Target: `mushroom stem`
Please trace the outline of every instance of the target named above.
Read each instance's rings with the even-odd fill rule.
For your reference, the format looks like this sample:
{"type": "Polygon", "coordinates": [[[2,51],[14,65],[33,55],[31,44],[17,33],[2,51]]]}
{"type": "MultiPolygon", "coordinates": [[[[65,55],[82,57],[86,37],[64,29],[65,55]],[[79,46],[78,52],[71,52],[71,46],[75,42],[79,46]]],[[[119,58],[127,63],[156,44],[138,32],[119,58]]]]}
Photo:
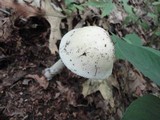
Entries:
{"type": "Polygon", "coordinates": [[[61,72],[64,67],[64,65],[61,59],[59,59],[56,63],[49,68],[46,68],[44,72],[44,76],[48,79],[46,80],[51,80],[55,75],[61,72]]]}

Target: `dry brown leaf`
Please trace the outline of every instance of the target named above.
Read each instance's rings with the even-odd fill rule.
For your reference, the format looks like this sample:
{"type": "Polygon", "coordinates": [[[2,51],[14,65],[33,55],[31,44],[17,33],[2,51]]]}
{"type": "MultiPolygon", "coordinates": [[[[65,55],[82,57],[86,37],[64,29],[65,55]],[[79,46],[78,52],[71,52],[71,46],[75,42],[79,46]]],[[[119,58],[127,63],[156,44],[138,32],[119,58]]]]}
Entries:
{"type": "Polygon", "coordinates": [[[56,44],[57,40],[60,40],[61,39],[61,35],[60,28],[61,18],[52,16],[46,16],[46,18],[50,24],[51,28],[50,27],[51,30],[49,40],[49,48],[52,54],[56,54],[54,53],[59,51],[58,50],[56,44]]]}
{"type": "Polygon", "coordinates": [[[51,29],[49,40],[49,49],[50,49],[52,54],[56,54],[54,53],[58,51],[56,44],[57,40],[61,39],[61,35],[60,28],[61,19],[65,17],[59,12],[54,9],[51,5],[51,0],[46,0],[48,1],[44,1],[43,5],[42,3],[42,8],[45,12],[45,17],[48,21],[50,23],[51,29]]]}
{"type": "Polygon", "coordinates": [[[58,90],[59,90],[61,94],[62,94],[68,91],[68,88],[62,85],[63,84],[59,81],[56,81],[58,90]]]}
{"type": "Polygon", "coordinates": [[[75,91],[74,91],[70,88],[67,87],[63,85],[62,84],[60,81],[56,81],[57,83],[57,87],[60,92],[63,96],[64,97],[65,97],[70,105],[77,106],[76,99],[76,95],[75,91]]]}
{"type": "MultiPolygon", "coordinates": [[[[50,24],[51,29],[49,39],[49,49],[50,49],[52,54],[56,54],[54,53],[59,51],[58,50],[56,44],[57,40],[61,39],[61,35],[60,28],[61,19],[65,17],[58,11],[52,7],[53,2],[52,4],[51,1],[52,0],[34,0],[31,5],[38,8],[42,8],[40,9],[43,10],[45,13],[44,17],[47,19],[50,24]]],[[[28,0],[29,3],[30,0],[28,0]]]]}
{"type": "Polygon", "coordinates": [[[107,79],[110,84],[118,89],[119,89],[119,84],[116,78],[115,79],[113,75],[112,75],[107,79]]]}
{"type": "Polygon", "coordinates": [[[48,85],[49,85],[49,81],[47,80],[46,79],[44,76],[41,77],[37,75],[32,75],[30,74],[25,77],[33,79],[39,83],[39,85],[45,89],[47,89],[48,85]]]}
{"type": "Polygon", "coordinates": [[[141,74],[139,74],[136,72],[132,70],[130,70],[128,74],[128,80],[129,90],[130,92],[134,92],[138,94],[140,94],[140,92],[144,90],[146,87],[146,83],[145,85],[146,82],[141,74]]]}
{"type": "Polygon", "coordinates": [[[22,16],[28,18],[32,16],[43,16],[47,19],[50,24],[51,28],[51,30],[49,38],[49,49],[50,49],[52,54],[56,54],[54,53],[58,51],[56,44],[57,40],[61,39],[61,35],[60,28],[61,19],[65,17],[58,11],[52,7],[53,5],[53,3],[51,3],[51,0],[17,0],[16,2],[13,0],[8,1],[4,0],[1,0],[0,2],[0,6],[2,6],[4,8],[10,8],[14,9],[14,10],[17,15],[18,16],[22,16]]]}
{"type": "Polygon", "coordinates": [[[6,18],[1,17],[0,20],[0,39],[1,43],[3,40],[5,42],[10,35],[12,30],[11,28],[10,28],[12,23],[11,22],[9,18],[8,17],[6,18]]]}
{"type": "Polygon", "coordinates": [[[8,1],[4,0],[1,0],[0,3],[0,7],[3,9],[8,8],[12,8],[14,12],[15,12],[17,16],[22,16],[27,18],[28,17],[37,15],[41,15],[45,12],[44,11],[37,8],[33,6],[31,6],[27,4],[22,0],[15,1],[13,0],[6,0],[8,1]]]}
{"type": "Polygon", "coordinates": [[[113,11],[109,16],[108,21],[111,23],[115,24],[120,23],[125,20],[125,19],[127,15],[124,11],[125,10],[123,10],[119,8],[120,9],[114,9],[113,11]]]}
{"type": "Polygon", "coordinates": [[[93,80],[95,81],[91,80],[87,80],[87,81],[83,83],[83,88],[82,93],[84,96],[85,98],[88,94],[89,95],[97,91],[100,91],[101,94],[105,100],[109,101],[110,105],[113,107],[114,107],[114,102],[112,92],[112,88],[110,84],[107,80],[93,80]]]}

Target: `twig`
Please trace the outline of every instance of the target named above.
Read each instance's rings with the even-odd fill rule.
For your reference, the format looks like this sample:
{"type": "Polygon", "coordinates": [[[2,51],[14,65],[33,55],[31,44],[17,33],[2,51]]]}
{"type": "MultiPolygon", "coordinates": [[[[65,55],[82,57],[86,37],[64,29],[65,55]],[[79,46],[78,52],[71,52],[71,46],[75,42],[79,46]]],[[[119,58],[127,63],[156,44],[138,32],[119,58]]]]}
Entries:
{"type": "Polygon", "coordinates": [[[0,7],[0,11],[8,15],[11,15],[11,13],[6,10],[5,10],[1,8],[0,7]]]}

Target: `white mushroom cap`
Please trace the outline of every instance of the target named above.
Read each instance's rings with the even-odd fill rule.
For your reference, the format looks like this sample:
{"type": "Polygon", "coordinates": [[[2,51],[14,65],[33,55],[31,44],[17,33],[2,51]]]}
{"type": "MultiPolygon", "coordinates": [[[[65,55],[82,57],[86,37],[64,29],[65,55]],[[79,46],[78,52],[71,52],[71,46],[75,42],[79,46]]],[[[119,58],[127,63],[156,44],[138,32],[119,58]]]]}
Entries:
{"type": "Polygon", "coordinates": [[[63,37],[60,44],[59,52],[61,59],[66,67],[72,71],[74,73],[83,77],[91,79],[105,79],[109,77],[111,75],[113,66],[114,58],[114,46],[107,31],[106,31],[102,28],[95,26],[90,26],[86,27],[74,29],[70,31],[66,34],[63,37]]]}

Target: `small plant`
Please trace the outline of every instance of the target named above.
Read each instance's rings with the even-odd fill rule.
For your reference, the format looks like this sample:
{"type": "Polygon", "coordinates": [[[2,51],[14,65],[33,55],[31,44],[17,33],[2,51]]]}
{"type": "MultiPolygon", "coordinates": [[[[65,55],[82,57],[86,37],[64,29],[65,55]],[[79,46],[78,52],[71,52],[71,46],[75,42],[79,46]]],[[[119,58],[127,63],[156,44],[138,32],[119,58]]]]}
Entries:
{"type": "Polygon", "coordinates": [[[64,0],[65,4],[67,7],[65,11],[70,14],[78,9],[79,10],[83,11],[84,9],[84,7],[92,6],[93,7],[99,8],[101,11],[101,16],[103,17],[109,15],[116,7],[114,3],[113,4],[112,0],[101,0],[95,1],[97,0],[92,0],[84,1],[86,2],[82,4],[78,4],[73,1],[75,0],[64,0]]]}
{"type": "Polygon", "coordinates": [[[86,5],[95,7],[100,9],[102,13],[101,12],[102,17],[109,15],[116,7],[114,3],[113,4],[112,0],[96,0],[98,1],[93,0],[89,0],[86,4],[86,5]]]}
{"type": "Polygon", "coordinates": [[[160,51],[154,49],[149,47],[142,46],[141,39],[135,34],[131,34],[127,35],[122,39],[115,35],[112,35],[112,39],[115,43],[115,45],[116,55],[118,59],[128,60],[131,63],[146,76],[150,78],[152,80],[159,85],[160,85],[160,76],[159,72],[160,68],[160,51]],[[150,69],[153,68],[155,69],[150,69]]]}
{"type": "MultiPolygon", "coordinates": [[[[154,49],[150,47],[145,47],[142,43],[140,38],[137,34],[133,33],[132,34],[128,34],[121,38],[113,34],[112,35],[112,39],[115,44],[115,51],[117,59],[127,60],[128,61],[132,64],[147,77],[151,80],[158,85],[160,85],[160,51],[154,49]]],[[[126,27],[130,25],[140,26],[144,31],[152,30],[151,37],[152,37],[156,38],[160,36],[160,24],[159,26],[160,18],[160,0],[155,1],[151,0],[144,0],[143,3],[143,8],[138,8],[132,4],[129,4],[130,0],[120,0],[120,7],[126,12],[127,16],[123,22],[122,23],[123,26],[126,27]]],[[[160,120],[159,112],[160,110],[160,100],[159,98],[152,95],[145,95],[147,96],[140,97],[129,106],[122,119],[123,120],[150,120],[152,119],[156,120],[160,120]]],[[[84,6],[90,6],[98,8],[101,10],[101,16],[103,17],[111,15],[109,14],[118,6],[111,0],[87,0],[83,5],[84,6]]],[[[67,0],[66,4],[73,12],[75,9],[79,9],[84,10],[78,7],[82,5],[80,5],[76,6],[73,4],[73,0],[67,0]]]]}
{"type": "Polygon", "coordinates": [[[130,1],[126,0],[121,0],[123,8],[126,12],[128,15],[125,20],[124,23],[124,25],[135,24],[137,24],[141,26],[144,30],[149,30],[147,29],[153,28],[151,29],[155,32],[152,33],[155,35],[160,35],[159,33],[160,31],[159,26],[160,28],[159,24],[160,18],[159,20],[160,10],[160,1],[154,2],[145,0],[142,4],[143,4],[143,8],[141,7],[142,8],[137,8],[132,5],[129,5],[128,2],[130,1]]]}
{"type": "Polygon", "coordinates": [[[65,12],[70,15],[71,13],[76,11],[78,8],[78,10],[83,11],[84,9],[84,8],[83,4],[78,4],[75,2],[73,1],[75,0],[64,0],[64,2],[66,6],[65,12]]]}
{"type": "MultiPolygon", "coordinates": [[[[141,39],[135,34],[129,34],[122,38],[122,39],[115,35],[112,35],[112,39],[115,43],[115,47],[116,55],[117,58],[129,61],[131,63],[146,76],[152,80],[154,82],[159,85],[160,85],[160,76],[159,72],[160,68],[160,51],[154,49],[149,47],[142,46],[141,39]]],[[[160,118],[159,114],[160,108],[160,99],[154,96],[149,95],[141,98],[140,98],[131,104],[127,110],[124,114],[122,120],[152,120],[150,119],[159,120],[160,118]]]]}
{"type": "Polygon", "coordinates": [[[160,113],[159,115],[160,107],[160,98],[157,97],[153,95],[146,95],[144,96],[139,98],[133,102],[131,104],[127,109],[122,118],[122,120],[159,120],[160,118],[160,113]]]}

